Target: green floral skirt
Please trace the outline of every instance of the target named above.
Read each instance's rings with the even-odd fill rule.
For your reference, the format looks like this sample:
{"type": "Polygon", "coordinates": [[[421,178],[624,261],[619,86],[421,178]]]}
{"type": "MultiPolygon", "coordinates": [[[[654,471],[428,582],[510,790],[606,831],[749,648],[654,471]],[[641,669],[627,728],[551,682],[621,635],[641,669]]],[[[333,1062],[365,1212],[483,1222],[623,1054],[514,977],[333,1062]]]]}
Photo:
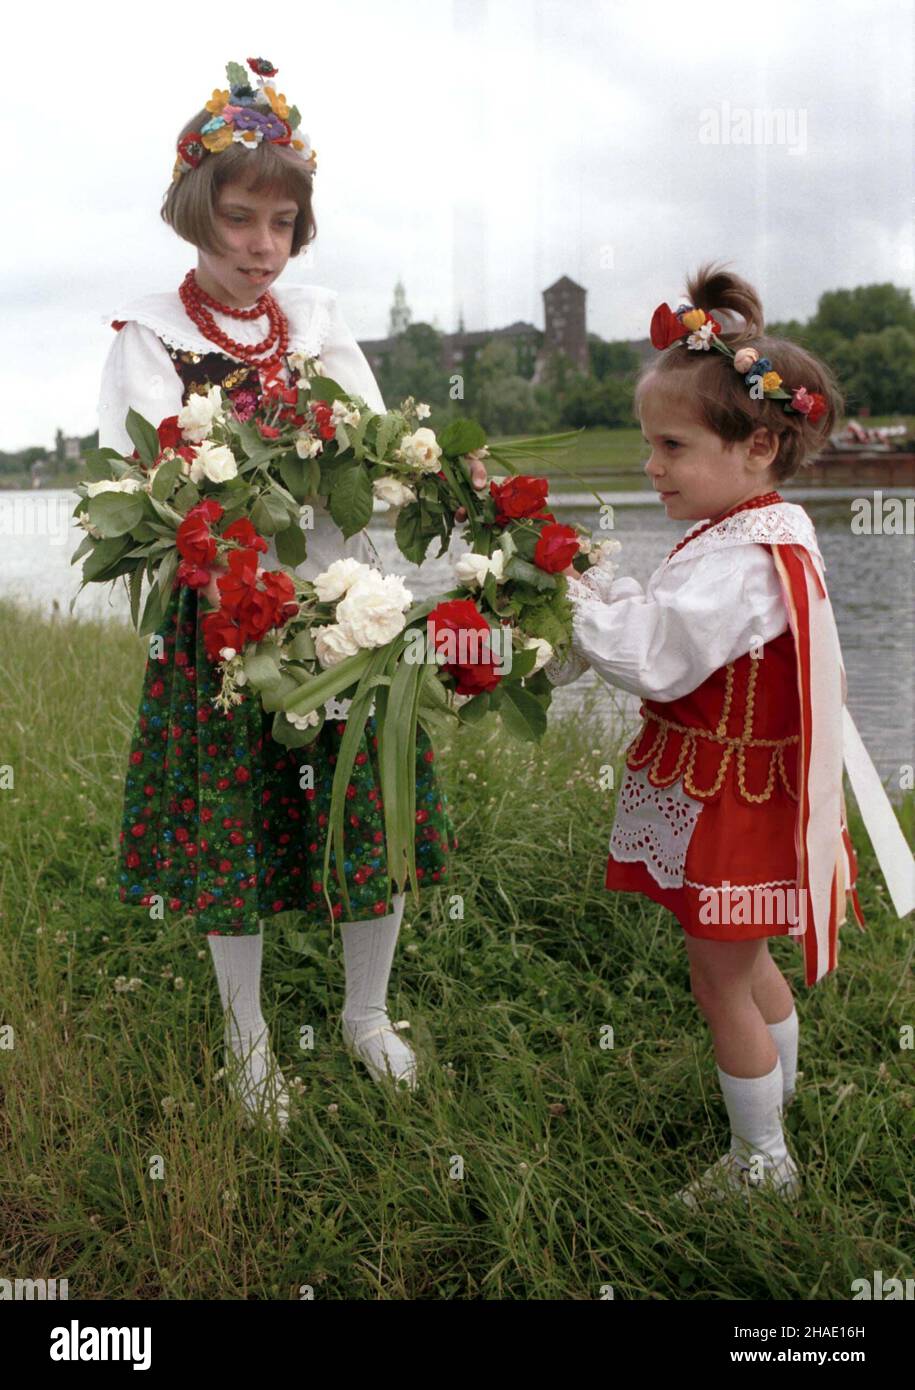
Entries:
{"type": "MultiPolygon", "coordinates": [[[[327,719],[315,741],[302,748],[287,750],[270,736],[273,715],[264,713],[252,693],[226,714],[211,703],[219,688],[218,670],[206,657],[196,591],[181,585],[171,597],[164,625],[164,653],[147,661],[140,705],[129,754],[118,856],[119,900],[149,910],[160,900],[169,913],[194,915],[200,932],[230,935],[257,934],[261,917],[292,910],[303,913],[309,924],[330,923],[330,913],[322,882],[334,768],[346,723],[327,719]],[[308,765],[314,770],[308,778],[300,770],[308,765]]],[[[374,715],[366,724],[347,791],[343,866],[351,908],[345,915],[334,855],[327,887],[335,919],[365,920],[388,913],[385,839],[374,715]]],[[[424,729],[417,728],[416,860],[419,885],[446,881],[450,851],[457,848],[444,794],[436,787],[433,747],[424,729]]]]}

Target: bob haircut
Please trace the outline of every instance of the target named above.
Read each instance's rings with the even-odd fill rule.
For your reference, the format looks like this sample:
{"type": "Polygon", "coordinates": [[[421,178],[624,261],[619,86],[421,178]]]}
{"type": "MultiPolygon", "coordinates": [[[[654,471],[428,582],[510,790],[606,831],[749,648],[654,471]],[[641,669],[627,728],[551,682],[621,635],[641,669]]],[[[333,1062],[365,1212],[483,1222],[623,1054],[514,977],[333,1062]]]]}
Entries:
{"type": "MultiPolygon", "coordinates": [[[[227,184],[240,183],[253,194],[269,192],[296,202],[298,209],[294,226],[290,256],[295,256],[313,241],[318,231],[312,209],[313,177],[301,156],[290,148],[264,140],[251,150],[234,143],[218,153],[207,153],[196,168],[185,171],[179,179],[173,182],[164,196],[160,216],[183,239],[211,254],[219,254],[224,248],[220,246],[215,221],[220,190],[227,184]]],[[[199,130],[212,114],[204,108],[183,127],[179,139],[199,130]]]]}
{"type": "Polygon", "coordinates": [[[734,350],[744,346],[756,348],[760,357],[769,358],[789,393],[799,386],[822,395],[827,407],[814,425],[803,414],[784,410],[783,399],[752,398],[744,376],[735,369],[732,359],[711,347],[708,351],[687,349],[683,340],[671,345],[637,374],[635,406],[650,383],[675,390],[681,402],[694,410],[701,422],[728,444],[745,441],[761,425],[776,435],[779,447],[770,469],[774,483],[786,480],[811,463],[826,442],[843,408],[843,398],[830,368],[817,357],[791,341],[764,335],[763,308],[755,287],[720,266],[705,265],[687,282],[687,297],[692,305],[714,315],[722,325],[722,340],[734,350]],[[728,329],[728,321],[735,312],[744,320],[742,327],[728,329]]]}

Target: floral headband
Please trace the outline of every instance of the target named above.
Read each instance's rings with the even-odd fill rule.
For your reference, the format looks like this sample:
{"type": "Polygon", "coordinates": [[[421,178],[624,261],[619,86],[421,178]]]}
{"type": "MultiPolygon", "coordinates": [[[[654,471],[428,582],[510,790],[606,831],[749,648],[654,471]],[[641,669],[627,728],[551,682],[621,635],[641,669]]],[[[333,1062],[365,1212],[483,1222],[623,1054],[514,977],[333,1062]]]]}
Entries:
{"type": "Polygon", "coordinates": [[[176,182],[188,171],[199,166],[205,154],[219,152],[236,142],[246,149],[254,149],[264,140],[290,146],[301,154],[306,167],[312,174],[316,169],[316,152],[312,149],[308,135],[300,133],[300,114],[296,107],[288,107],[285,96],[276,92],[274,81],[278,69],[264,58],[248,58],[248,66],[257,78],[257,90],[252,89],[245,67],[230,61],[225,68],[230,90],[215,89],[205,106],[212,116],[198,131],[190,132],[177,143],[178,154],[171,179],[176,182]]]}
{"type": "Polygon", "coordinates": [[[685,337],[687,349],[707,350],[712,346],[732,359],[735,369],[743,375],[748,388],[759,382],[764,397],[785,400],[784,410],[803,414],[814,425],[827,410],[827,401],[821,393],[808,391],[801,385],[790,393],[782,389],[782,378],[773,368],[769,359],[761,357],[754,347],[741,347],[735,351],[720,339],[721,326],[710,314],[687,303],[681,303],[674,312],[664,302],[653,312],[650,328],[650,340],[655,349],[665,349],[685,337]]]}

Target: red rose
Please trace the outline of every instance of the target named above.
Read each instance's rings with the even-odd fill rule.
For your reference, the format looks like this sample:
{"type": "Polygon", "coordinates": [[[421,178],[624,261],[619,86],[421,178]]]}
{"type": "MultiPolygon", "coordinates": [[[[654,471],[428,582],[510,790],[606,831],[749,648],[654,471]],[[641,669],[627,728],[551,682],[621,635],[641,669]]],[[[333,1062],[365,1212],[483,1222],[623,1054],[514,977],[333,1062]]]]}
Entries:
{"type": "Polygon", "coordinates": [[[176,535],[176,543],[179,553],[196,567],[210,567],[217,557],[216,541],[210,530],[211,524],[222,516],[224,509],[215,499],[207,499],[197,504],[190,509],[178,528],[176,535]]]}
{"type": "Polygon", "coordinates": [[[496,521],[501,527],[511,520],[542,516],[549,488],[548,479],[524,475],[509,478],[502,483],[490,481],[490,493],[496,504],[496,521]]]}
{"type": "Polygon", "coordinates": [[[177,414],[166,418],[161,421],[157,429],[160,451],[169,448],[176,449],[182,441],[182,435],[177,422],[177,414]]]}
{"type": "Polygon", "coordinates": [[[567,568],[579,551],[579,534],[572,527],[562,524],[547,524],[542,529],[535,547],[534,558],[535,565],[550,574],[556,574],[567,568]]]}
{"type": "Polygon", "coordinates": [[[502,679],[501,673],[496,670],[491,647],[491,630],[489,624],[470,599],[456,599],[440,603],[427,617],[427,629],[435,650],[455,657],[454,661],[446,662],[443,669],[456,677],[458,694],[471,695],[494,689],[502,679]]]}
{"type": "Polygon", "coordinates": [[[266,553],[268,549],[268,542],[258,534],[249,518],[242,518],[229,525],[222,534],[224,539],[236,540],[241,545],[247,549],[266,553]]]}
{"type": "Polygon", "coordinates": [[[237,652],[243,648],[244,641],[240,630],[230,617],[221,610],[205,615],[202,622],[205,648],[209,659],[214,662],[220,659],[219,653],[225,647],[233,648],[237,652]]]}
{"type": "Polygon", "coordinates": [[[178,566],[176,574],[176,583],[195,589],[201,589],[207,587],[212,573],[208,568],[202,567],[187,559],[182,559],[178,566]]]}

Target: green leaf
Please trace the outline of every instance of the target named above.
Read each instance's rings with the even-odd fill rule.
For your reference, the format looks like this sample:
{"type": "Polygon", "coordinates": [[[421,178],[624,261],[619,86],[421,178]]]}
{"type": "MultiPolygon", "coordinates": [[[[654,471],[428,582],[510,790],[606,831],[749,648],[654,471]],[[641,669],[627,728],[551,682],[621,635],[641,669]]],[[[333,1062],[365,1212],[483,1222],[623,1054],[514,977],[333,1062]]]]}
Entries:
{"type": "Polygon", "coordinates": [[[160,451],[157,429],[132,407],[128,411],[125,423],[125,428],[141,459],[151,469],[160,451]]]}
{"type": "Polygon", "coordinates": [[[320,732],[324,722],[323,717],[318,724],[304,729],[298,729],[289,721],[285,713],[281,711],[277,711],[274,716],[271,733],[274,740],[288,748],[300,748],[314,742],[320,732]]]}
{"type": "Polygon", "coordinates": [[[90,523],[97,527],[104,538],[112,538],[126,535],[139,523],[143,515],[144,507],[142,498],[136,494],[117,492],[103,492],[89,500],[87,511],[90,523]]]}
{"type": "Polygon", "coordinates": [[[275,541],[277,556],[281,564],[286,565],[294,569],[307,558],[307,546],[305,534],[297,523],[293,523],[284,529],[277,533],[275,541]]]}
{"type": "Polygon", "coordinates": [[[174,549],[166,553],[160,564],[155,581],[166,602],[171,592],[179,563],[179,553],[174,549]]]}
{"type": "Polygon", "coordinates": [[[141,622],[138,630],[139,636],[147,636],[156,631],[161,627],[170,596],[163,595],[158,585],[154,584],[149,590],[141,622]]]}
{"type": "Polygon", "coordinates": [[[303,504],[308,495],[307,482],[307,463],[312,462],[300,458],[295,454],[285,454],[278,464],[278,471],[287,489],[299,504],[303,504]]]}
{"type": "Polygon", "coordinates": [[[244,657],[243,669],[252,687],[259,692],[275,685],[280,681],[280,669],[273,658],[255,649],[244,657]]]}
{"type": "Polygon", "coordinates": [[[111,464],[112,460],[122,461],[119,452],[109,447],[99,449],[89,450],[86,454],[86,481],[95,482],[112,479],[113,474],[111,464]]]}
{"type": "Polygon", "coordinates": [[[104,582],[113,576],[107,573],[131,546],[128,538],[114,538],[96,542],[92,552],[85,560],[82,571],[83,582],[104,582]]]}
{"type": "Polygon", "coordinates": [[[291,130],[295,132],[301,122],[301,115],[296,105],[288,108],[287,120],[291,130]]]}
{"type": "Polygon", "coordinates": [[[163,502],[169,498],[180,473],[183,460],[178,456],[159,465],[154,471],[151,488],[153,496],[163,502]]]}
{"type": "Polygon", "coordinates": [[[144,564],[139,564],[130,575],[129,588],[131,620],[135,629],[139,620],[139,608],[144,570],[144,564]]]}
{"type": "Polygon", "coordinates": [[[95,539],[88,532],[80,543],[70,560],[71,565],[75,563],[91,550],[95,544],[95,539]]]}
{"type": "Polygon", "coordinates": [[[458,717],[463,723],[474,724],[480,722],[489,710],[491,706],[490,693],[486,692],[474,697],[458,709],[458,717]]]}
{"type": "Polygon", "coordinates": [[[557,586],[556,577],[523,559],[515,554],[505,566],[504,571],[506,578],[519,581],[529,585],[537,591],[554,590],[557,586]]]}
{"type": "Polygon", "coordinates": [[[465,418],[457,418],[449,423],[438,437],[438,442],[445,454],[453,459],[483,447],[486,443],[486,433],[476,421],[465,418]]]}
{"type": "Polygon", "coordinates": [[[249,78],[248,73],[245,67],[235,62],[228,62],[226,66],[227,81],[230,87],[241,87],[249,85],[249,78]]]}
{"type": "Polygon", "coordinates": [[[374,451],[375,455],[379,460],[387,458],[390,447],[396,436],[398,443],[403,431],[403,417],[395,413],[390,412],[381,418],[375,436],[374,451]]]}
{"type": "Polygon", "coordinates": [[[368,525],[373,513],[373,492],[366,469],[358,463],[343,470],[337,475],[329,501],[329,509],[334,520],[343,533],[344,538],[348,538],[368,525]]]}
{"type": "Polygon", "coordinates": [[[326,377],[316,376],[311,378],[309,396],[311,400],[331,403],[337,399],[344,399],[348,394],[335,380],[326,377]]]}
{"type": "Polygon", "coordinates": [[[503,678],[503,680],[516,681],[522,679],[530,673],[536,661],[538,653],[536,648],[512,650],[511,669],[503,678]]]}
{"type": "Polygon", "coordinates": [[[503,682],[500,688],[503,694],[500,710],[503,722],[513,735],[526,741],[538,741],[547,729],[547,719],[546,712],[540,701],[522,686],[503,682]]]}
{"type": "Polygon", "coordinates": [[[293,692],[298,690],[303,682],[295,678],[287,669],[282,672],[277,682],[261,690],[260,694],[261,704],[265,711],[270,712],[281,711],[286,697],[293,692]]]}

